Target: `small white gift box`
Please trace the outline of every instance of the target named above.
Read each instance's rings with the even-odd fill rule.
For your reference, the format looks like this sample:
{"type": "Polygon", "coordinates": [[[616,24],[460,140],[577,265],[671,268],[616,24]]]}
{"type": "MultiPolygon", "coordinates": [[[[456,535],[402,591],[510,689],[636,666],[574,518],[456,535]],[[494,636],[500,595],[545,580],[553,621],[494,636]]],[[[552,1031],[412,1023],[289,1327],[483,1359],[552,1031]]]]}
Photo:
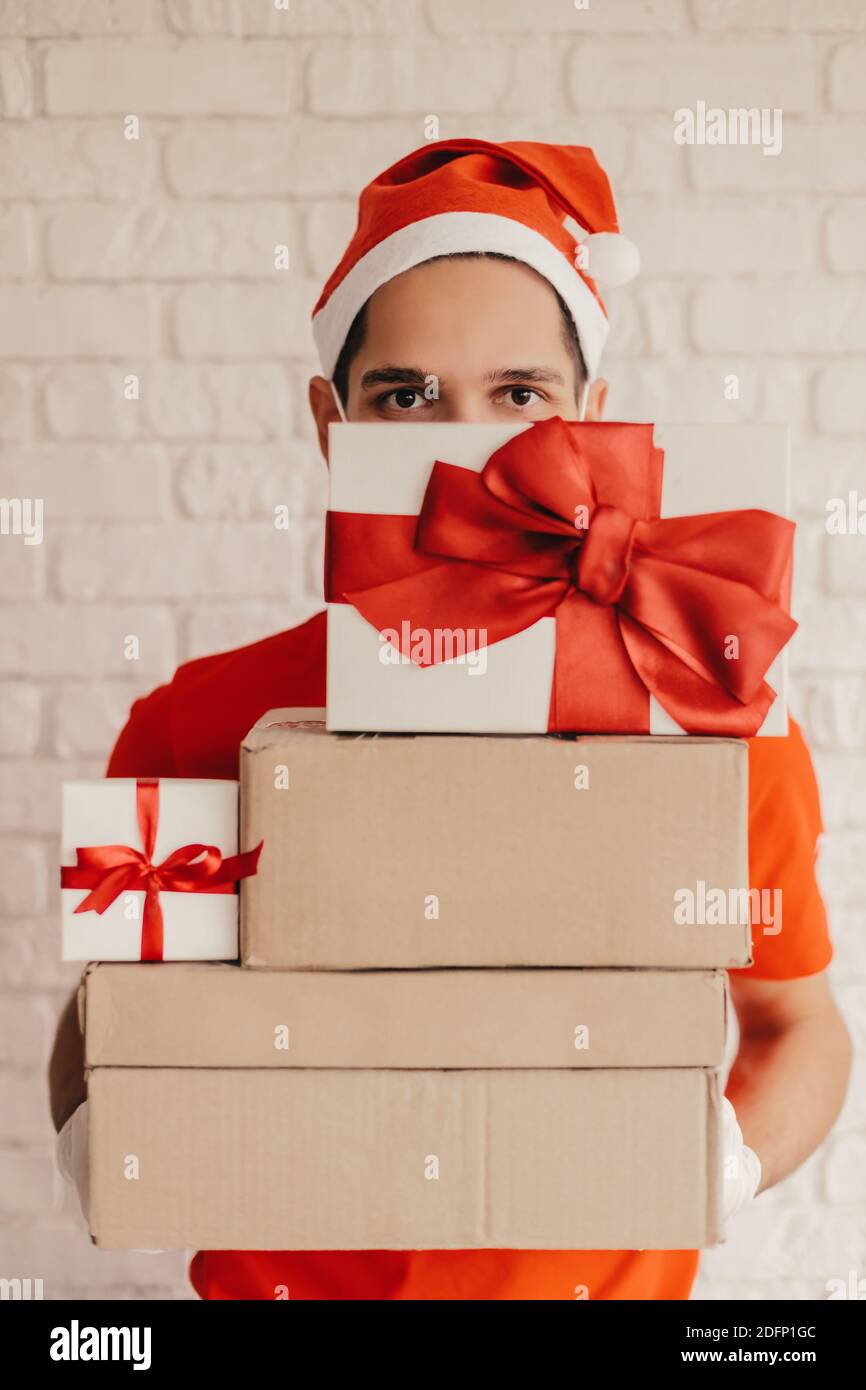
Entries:
{"type": "Polygon", "coordinates": [[[64,960],[129,961],[148,960],[232,960],[238,957],[238,899],[236,879],[254,871],[258,852],[238,857],[238,782],[228,780],[111,779],[70,782],[63,784],[61,882],[62,954],[64,960]],[[87,900],[94,905],[78,911],[87,900]]]}

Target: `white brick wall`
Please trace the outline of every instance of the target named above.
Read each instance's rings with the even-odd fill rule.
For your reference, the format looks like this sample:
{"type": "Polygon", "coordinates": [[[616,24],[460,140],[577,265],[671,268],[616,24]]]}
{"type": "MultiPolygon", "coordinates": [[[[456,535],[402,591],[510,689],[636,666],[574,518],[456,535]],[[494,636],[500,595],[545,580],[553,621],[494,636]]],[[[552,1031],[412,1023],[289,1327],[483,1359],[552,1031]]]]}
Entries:
{"type": "MultiPolygon", "coordinates": [[[[179,661],[288,627],[318,609],[322,480],[304,395],[313,361],[307,315],[351,231],[358,185],[424,139],[424,117],[438,115],[442,134],[593,144],[613,180],[625,226],[643,247],[643,279],[614,297],[609,368],[612,413],[628,418],[791,421],[795,434],[793,494],[799,522],[801,632],[795,642],[796,706],[816,751],[829,829],[821,873],[834,924],[838,995],[864,1049],[866,907],[866,539],[827,536],[825,500],[866,484],[866,7],[857,0],[595,0],[583,11],[562,0],[289,0],[288,13],[260,0],[0,0],[0,494],[44,497],[46,536],[41,548],[0,537],[0,1116],[0,1251],[5,1272],[44,1278],[49,1296],[187,1297],[183,1258],[95,1253],[54,1190],[44,1072],[54,1019],[78,971],[60,964],[53,908],[58,784],[64,776],[99,772],[132,698],[169,676],[179,661]],[[775,158],[748,147],[676,147],[671,137],[673,108],[697,102],[784,108],[784,151],[775,158]],[[289,539],[267,523],[277,502],[288,502],[295,526],[289,539]],[[730,371],[740,376],[740,400],[726,402],[721,384],[730,371]],[[274,270],[274,246],[290,246],[290,271],[274,270]],[[140,636],[140,660],[124,660],[123,637],[140,636]],[[123,138],[129,116],[140,121],[138,140],[123,138]],[[128,376],[139,378],[138,400],[124,394],[128,376]]],[[[866,1273],[862,1171],[866,1152],[866,1061],[861,1058],[841,1121],[822,1151],[741,1219],[728,1246],[704,1257],[698,1297],[822,1298],[826,1279],[866,1273]]]]}

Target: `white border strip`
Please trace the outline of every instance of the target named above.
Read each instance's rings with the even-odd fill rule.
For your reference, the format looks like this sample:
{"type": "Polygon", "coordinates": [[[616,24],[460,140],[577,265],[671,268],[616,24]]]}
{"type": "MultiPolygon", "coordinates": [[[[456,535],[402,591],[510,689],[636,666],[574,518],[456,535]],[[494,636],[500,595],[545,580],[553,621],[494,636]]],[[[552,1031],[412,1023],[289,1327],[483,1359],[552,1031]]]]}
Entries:
{"type": "Polygon", "coordinates": [[[540,233],[506,216],[475,212],[445,212],[405,226],[373,247],[345,276],[313,319],[313,332],[324,374],[330,379],[354,316],[376,289],[399,274],[435,256],[456,252],[496,252],[511,256],[535,270],[559,292],[572,314],[590,379],[596,376],[609,325],[601,306],[577,270],[570,265],[565,255],[540,233]]]}

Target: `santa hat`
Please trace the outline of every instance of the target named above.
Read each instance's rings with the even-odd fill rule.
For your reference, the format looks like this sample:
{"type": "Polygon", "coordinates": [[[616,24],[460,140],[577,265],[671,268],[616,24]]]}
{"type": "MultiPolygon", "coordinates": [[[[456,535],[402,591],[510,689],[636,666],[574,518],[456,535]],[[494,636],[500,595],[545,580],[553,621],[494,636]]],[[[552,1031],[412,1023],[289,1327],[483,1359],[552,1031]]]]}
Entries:
{"type": "Polygon", "coordinates": [[[313,311],[313,332],[325,375],[330,379],[354,317],[377,288],[399,274],[433,257],[460,252],[498,252],[532,267],[558,291],[571,313],[590,379],[596,376],[609,323],[595,281],[616,285],[632,278],[640,268],[637,248],[620,233],[608,179],[589,148],[524,142],[497,144],[468,138],[427,144],[390,167],[365,188],[360,196],[357,228],[342,259],[328,281],[313,311]]]}

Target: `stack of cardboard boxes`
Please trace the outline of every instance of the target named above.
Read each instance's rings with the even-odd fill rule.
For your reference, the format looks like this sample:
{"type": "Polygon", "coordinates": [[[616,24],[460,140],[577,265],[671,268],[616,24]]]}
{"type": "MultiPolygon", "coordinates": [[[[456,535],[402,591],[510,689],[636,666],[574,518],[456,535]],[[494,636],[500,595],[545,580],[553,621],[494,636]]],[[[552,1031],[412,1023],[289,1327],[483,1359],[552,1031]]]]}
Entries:
{"type": "Polygon", "coordinates": [[[217,963],[101,964],[86,971],[82,992],[91,1116],[91,1229],[98,1245],[143,1248],[689,1248],[722,1239],[720,1117],[727,967],[749,963],[750,928],[717,912],[717,924],[680,922],[704,885],[746,890],[747,748],[735,740],[609,738],[361,737],[328,734],[312,711],[277,711],[265,716],[244,741],[241,767],[242,845],[264,844],[257,874],[242,883],[241,967],[217,963]]]}
{"type": "MultiPolygon", "coordinates": [[[[648,689],[639,733],[610,736],[596,640],[580,647],[579,673],[599,717],[591,735],[546,734],[560,638],[557,613],[482,650],[491,667],[481,675],[456,659],[423,669],[384,645],[347,577],[372,562],[375,604],[392,579],[375,546],[381,521],[394,557],[403,554],[434,458],[474,471],[517,429],[339,426],[332,441],[328,711],[269,711],[242,742],[240,768],[240,852],[262,845],[257,871],[240,883],[240,965],[184,959],[183,932],[166,963],[91,965],[80,990],[90,1105],[91,1231],[99,1246],[234,1249],[692,1249],[722,1240],[722,1081],[727,1015],[727,969],[750,964],[747,744],[733,737],[687,737],[648,689]]],[[[703,669],[709,709],[729,711],[715,733],[736,727],[736,702],[724,693],[727,675],[713,642],[727,631],[728,607],[754,583],[738,640],[772,646],[775,700],[761,733],[785,732],[783,639],[764,640],[783,626],[791,573],[787,525],[766,513],[786,511],[787,442],[783,431],[657,429],[665,450],[664,482],[645,427],[613,426],[614,435],[592,437],[603,459],[636,429],[661,491],[644,514],[714,513],[708,524],[737,537],[738,516],[718,509],[751,506],[750,527],[774,526],[779,551],[758,557],[735,539],[729,575],[725,543],[704,566],[699,540],[665,564],[676,636],[658,642],[658,661],[686,690],[703,669]],[[698,566],[688,602],[676,598],[689,564],[698,566]]],[[[617,608],[580,609],[620,662],[617,608]]],[[[607,666],[610,698],[622,692],[607,666]]]]}

